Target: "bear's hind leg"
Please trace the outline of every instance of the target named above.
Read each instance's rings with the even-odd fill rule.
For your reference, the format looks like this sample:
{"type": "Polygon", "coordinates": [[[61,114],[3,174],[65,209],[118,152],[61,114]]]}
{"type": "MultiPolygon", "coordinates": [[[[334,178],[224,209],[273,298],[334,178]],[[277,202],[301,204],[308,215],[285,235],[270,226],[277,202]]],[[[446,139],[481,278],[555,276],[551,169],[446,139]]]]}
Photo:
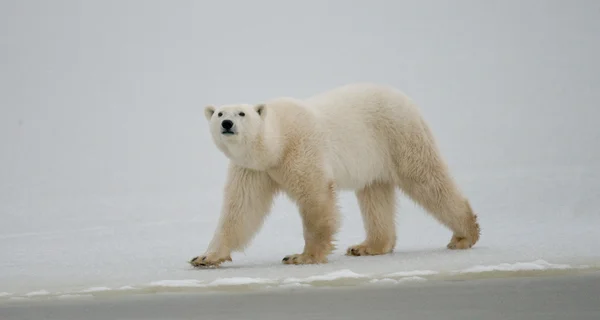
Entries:
{"type": "Polygon", "coordinates": [[[447,248],[452,249],[466,249],[470,248],[479,240],[480,232],[480,227],[477,221],[477,215],[473,213],[470,204],[468,200],[464,200],[465,205],[466,209],[466,222],[463,223],[466,225],[467,232],[459,233],[455,232],[449,243],[447,244],[447,248]],[[468,235],[470,234],[472,236],[464,236],[464,234],[468,235]]]}
{"type": "Polygon", "coordinates": [[[375,182],[356,192],[356,196],[358,201],[366,233],[366,239],[363,243],[349,247],[346,254],[354,256],[375,255],[380,255],[392,252],[396,244],[395,205],[395,184],[375,182]]]}
{"type": "Polygon", "coordinates": [[[436,176],[429,175],[417,181],[408,179],[403,181],[399,186],[403,191],[437,220],[453,231],[453,235],[447,246],[450,249],[469,249],[479,240],[480,234],[480,227],[477,221],[477,217],[472,210],[468,200],[461,195],[451,178],[446,174],[443,173],[436,176]]]}
{"type": "MultiPolygon", "coordinates": [[[[447,246],[450,249],[469,249],[478,242],[480,235],[480,227],[476,216],[473,212],[468,200],[462,193],[453,179],[445,162],[436,144],[433,134],[424,120],[420,119],[421,132],[417,131],[404,135],[397,136],[398,142],[394,147],[398,169],[396,178],[399,187],[414,201],[423,208],[432,216],[452,231],[453,235],[447,246]]],[[[417,129],[420,123],[415,123],[413,129],[417,129]]]]}

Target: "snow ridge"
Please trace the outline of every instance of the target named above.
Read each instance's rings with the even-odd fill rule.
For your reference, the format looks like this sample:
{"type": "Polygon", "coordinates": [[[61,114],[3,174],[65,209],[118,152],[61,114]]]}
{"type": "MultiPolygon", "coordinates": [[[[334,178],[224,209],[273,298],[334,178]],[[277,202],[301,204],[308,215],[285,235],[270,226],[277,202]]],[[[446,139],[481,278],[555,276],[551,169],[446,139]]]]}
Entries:
{"type": "Polygon", "coordinates": [[[349,285],[393,285],[425,282],[429,280],[441,280],[473,274],[499,273],[513,273],[521,271],[534,272],[553,270],[566,270],[587,269],[591,266],[573,266],[566,264],[552,264],[542,259],[529,262],[503,263],[495,265],[477,265],[462,269],[450,271],[419,270],[401,271],[384,274],[360,274],[348,269],[343,269],[328,273],[300,278],[291,277],[283,278],[266,278],[238,277],[218,278],[209,282],[193,279],[160,280],[137,286],[127,285],[114,288],[103,286],[92,287],[74,292],[60,292],[52,293],[43,289],[30,292],[20,296],[5,292],[0,292],[0,300],[22,300],[46,298],[56,298],[63,299],[92,297],[96,295],[106,295],[123,294],[128,292],[141,293],[155,292],[186,291],[235,290],[240,288],[255,289],[286,289],[291,290],[310,287],[315,287],[349,285]]]}

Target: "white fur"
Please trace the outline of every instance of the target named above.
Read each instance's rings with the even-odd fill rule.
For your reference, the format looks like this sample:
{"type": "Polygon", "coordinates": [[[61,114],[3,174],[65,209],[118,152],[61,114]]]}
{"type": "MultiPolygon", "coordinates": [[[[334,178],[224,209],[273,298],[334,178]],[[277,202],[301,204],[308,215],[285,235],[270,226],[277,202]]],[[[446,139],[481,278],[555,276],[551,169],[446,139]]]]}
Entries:
{"type": "Polygon", "coordinates": [[[395,187],[400,188],[436,218],[455,232],[448,248],[469,249],[479,238],[479,226],[467,200],[462,195],[450,175],[431,132],[416,106],[406,95],[392,87],[374,84],[353,84],[336,88],[306,99],[276,98],[261,104],[235,104],[218,107],[208,106],[205,110],[214,143],[231,161],[220,226],[206,255],[202,256],[202,264],[195,258],[192,265],[215,265],[230,259],[230,251],[243,249],[258,230],[269,210],[274,194],[282,190],[297,202],[303,218],[306,244],[305,253],[286,257],[286,263],[316,263],[325,261],[325,257],[333,248],[330,243],[337,228],[336,190],[352,190],[356,192],[368,237],[364,243],[347,249],[352,255],[381,254],[390,252],[395,245],[394,205],[395,187]],[[223,135],[221,124],[225,119],[233,121],[235,135],[223,135]]]}
{"type": "Polygon", "coordinates": [[[324,164],[332,174],[338,188],[346,190],[358,190],[375,180],[388,180],[396,174],[390,170],[389,160],[391,156],[386,140],[373,131],[373,127],[386,127],[408,133],[421,129],[420,114],[408,97],[393,88],[369,84],[355,84],[345,86],[302,100],[290,98],[280,98],[269,101],[268,115],[264,122],[259,122],[260,116],[253,112],[255,106],[247,104],[222,105],[215,113],[224,112],[222,117],[210,116],[211,134],[218,148],[235,163],[243,167],[264,170],[278,161],[261,162],[265,159],[247,158],[257,154],[247,149],[254,147],[249,141],[260,132],[260,127],[264,125],[266,131],[264,135],[266,144],[274,154],[273,158],[277,159],[281,151],[278,123],[270,123],[269,120],[282,119],[275,114],[281,112],[303,114],[302,120],[312,122],[306,126],[321,133],[312,132],[321,135],[322,146],[326,151],[326,159],[324,164]],[[219,128],[220,122],[225,119],[233,119],[240,132],[247,132],[245,136],[226,137],[221,134],[219,128]],[[242,118],[235,115],[240,112],[245,112],[246,117],[242,118]],[[292,109],[304,108],[310,115],[297,110],[292,109]]]}
{"type": "Polygon", "coordinates": [[[411,131],[411,126],[419,122],[419,114],[408,98],[400,92],[388,87],[361,84],[341,87],[307,99],[305,103],[314,113],[319,122],[321,130],[325,132],[326,138],[323,142],[328,149],[327,156],[327,165],[331,168],[338,188],[349,190],[358,190],[374,181],[389,181],[396,173],[389,169],[394,168],[389,163],[391,156],[386,138],[379,135],[373,128],[380,127],[394,127],[394,130],[411,131]]]}

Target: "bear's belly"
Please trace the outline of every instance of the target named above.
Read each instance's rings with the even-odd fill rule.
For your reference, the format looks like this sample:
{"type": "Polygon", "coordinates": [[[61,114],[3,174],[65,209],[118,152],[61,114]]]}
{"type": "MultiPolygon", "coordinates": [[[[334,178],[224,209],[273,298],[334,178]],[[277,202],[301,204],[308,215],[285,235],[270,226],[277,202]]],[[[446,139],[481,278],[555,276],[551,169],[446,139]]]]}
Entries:
{"type": "Polygon", "coordinates": [[[376,180],[381,181],[389,180],[391,178],[387,168],[389,168],[385,156],[374,150],[369,150],[361,151],[361,148],[355,148],[351,150],[332,150],[327,157],[328,161],[327,166],[332,175],[338,189],[345,190],[358,190],[363,188],[368,184],[376,180]]]}

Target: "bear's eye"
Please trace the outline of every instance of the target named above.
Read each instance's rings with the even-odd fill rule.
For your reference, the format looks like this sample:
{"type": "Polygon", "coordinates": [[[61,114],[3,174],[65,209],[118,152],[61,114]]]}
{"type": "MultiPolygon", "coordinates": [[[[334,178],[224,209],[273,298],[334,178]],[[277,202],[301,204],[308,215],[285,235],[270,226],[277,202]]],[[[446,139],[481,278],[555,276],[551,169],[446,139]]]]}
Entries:
{"type": "Polygon", "coordinates": [[[245,113],[244,112],[241,112],[240,111],[239,116],[244,117],[245,115],[245,113]]]}
{"type": "Polygon", "coordinates": [[[221,117],[223,115],[222,112],[219,112],[218,115],[218,117],[221,117]]]}

